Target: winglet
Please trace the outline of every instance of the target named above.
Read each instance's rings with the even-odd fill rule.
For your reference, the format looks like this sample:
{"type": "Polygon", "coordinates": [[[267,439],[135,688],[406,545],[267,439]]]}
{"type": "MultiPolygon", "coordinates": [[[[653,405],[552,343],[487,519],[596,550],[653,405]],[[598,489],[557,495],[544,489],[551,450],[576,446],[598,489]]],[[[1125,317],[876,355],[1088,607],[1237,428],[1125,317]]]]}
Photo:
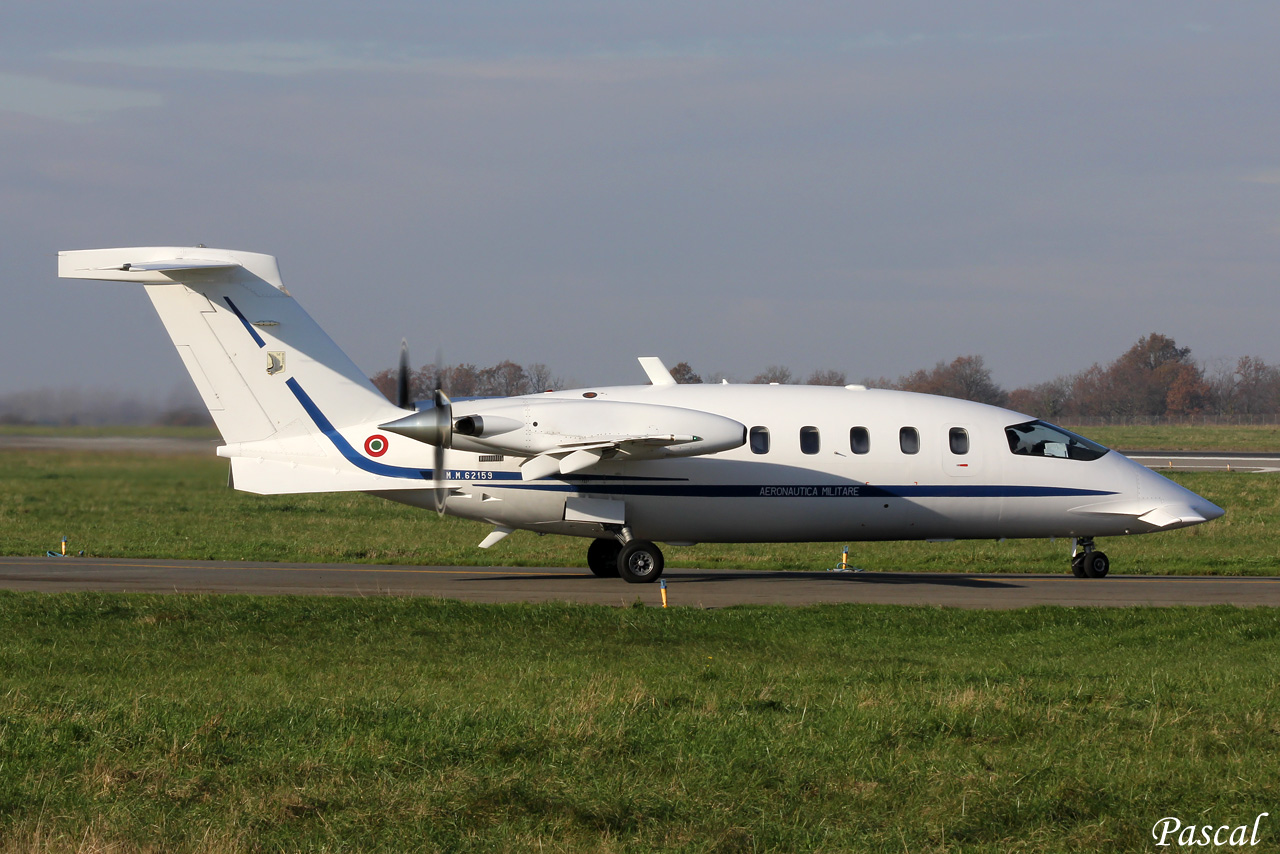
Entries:
{"type": "Polygon", "coordinates": [[[639,361],[653,386],[674,385],[676,381],[668,369],[659,357],[639,357],[639,361]]]}

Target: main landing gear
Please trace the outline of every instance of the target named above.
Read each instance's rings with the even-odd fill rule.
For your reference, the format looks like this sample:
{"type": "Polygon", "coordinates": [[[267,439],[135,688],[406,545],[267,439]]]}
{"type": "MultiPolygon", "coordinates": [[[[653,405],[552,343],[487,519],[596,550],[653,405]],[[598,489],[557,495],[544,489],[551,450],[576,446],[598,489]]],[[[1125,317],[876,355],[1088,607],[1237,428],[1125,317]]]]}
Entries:
{"type": "Polygon", "coordinates": [[[600,538],[593,541],[587,552],[587,563],[593,574],[599,577],[619,577],[630,583],[647,583],[655,581],[661,576],[664,568],[664,560],[661,550],[651,541],[630,539],[625,545],[616,538],[600,538]]]}
{"type": "Polygon", "coordinates": [[[1109,573],[1109,560],[1105,553],[1095,549],[1093,537],[1086,537],[1075,540],[1073,546],[1071,567],[1073,575],[1078,578],[1103,578],[1109,573]]]}

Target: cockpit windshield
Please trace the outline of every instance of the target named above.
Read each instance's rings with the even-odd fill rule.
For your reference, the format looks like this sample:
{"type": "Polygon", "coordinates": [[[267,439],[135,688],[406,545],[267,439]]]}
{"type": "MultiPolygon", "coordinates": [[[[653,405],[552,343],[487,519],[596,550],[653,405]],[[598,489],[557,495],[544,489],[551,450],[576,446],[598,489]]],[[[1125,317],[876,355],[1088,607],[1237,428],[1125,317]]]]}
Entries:
{"type": "Polygon", "coordinates": [[[1095,460],[1108,453],[1108,448],[1046,422],[1037,420],[1007,427],[1005,431],[1011,452],[1018,455],[1059,458],[1086,461],[1095,460]]]}

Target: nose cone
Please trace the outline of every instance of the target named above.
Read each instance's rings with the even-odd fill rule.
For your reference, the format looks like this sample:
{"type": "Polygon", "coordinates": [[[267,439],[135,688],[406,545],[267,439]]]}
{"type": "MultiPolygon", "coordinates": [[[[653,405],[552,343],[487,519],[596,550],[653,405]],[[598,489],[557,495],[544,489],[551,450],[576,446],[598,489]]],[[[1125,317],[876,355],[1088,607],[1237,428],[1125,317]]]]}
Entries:
{"type": "Polygon", "coordinates": [[[1207,522],[1225,515],[1224,509],[1201,497],[1197,496],[1200,502],[1197,507],[1207,522]]]}
{"type": "Polygon", "coordinates": [[[1185,527],[1219,518],[1225,514],[1225,510],[1207,499],[1156,473],[1146,470],[1139,484],[1139,495],[1157,505],[1140,519],[1159,528],[1185,527]]]}

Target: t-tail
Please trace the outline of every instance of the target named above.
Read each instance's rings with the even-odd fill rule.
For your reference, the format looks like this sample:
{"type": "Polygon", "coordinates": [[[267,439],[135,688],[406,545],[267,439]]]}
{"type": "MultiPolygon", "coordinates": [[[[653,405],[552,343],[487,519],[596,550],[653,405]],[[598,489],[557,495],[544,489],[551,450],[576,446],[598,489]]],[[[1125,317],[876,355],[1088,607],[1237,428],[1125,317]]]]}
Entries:
{"type": "Polygon", "coordinates": [[[387,400],[284,288],[274,256],[207,248],[143,247],[59,252],[59,277],[142,283],[226,444],[217,453],[232,459],[232,480],[237,489],[265,494],[424,488],[433,474],[429,469],[396,463],[422,462],[420,449],[407,447],[394,454],[376,425],[404,416],[405,412],[387,400]]]}

